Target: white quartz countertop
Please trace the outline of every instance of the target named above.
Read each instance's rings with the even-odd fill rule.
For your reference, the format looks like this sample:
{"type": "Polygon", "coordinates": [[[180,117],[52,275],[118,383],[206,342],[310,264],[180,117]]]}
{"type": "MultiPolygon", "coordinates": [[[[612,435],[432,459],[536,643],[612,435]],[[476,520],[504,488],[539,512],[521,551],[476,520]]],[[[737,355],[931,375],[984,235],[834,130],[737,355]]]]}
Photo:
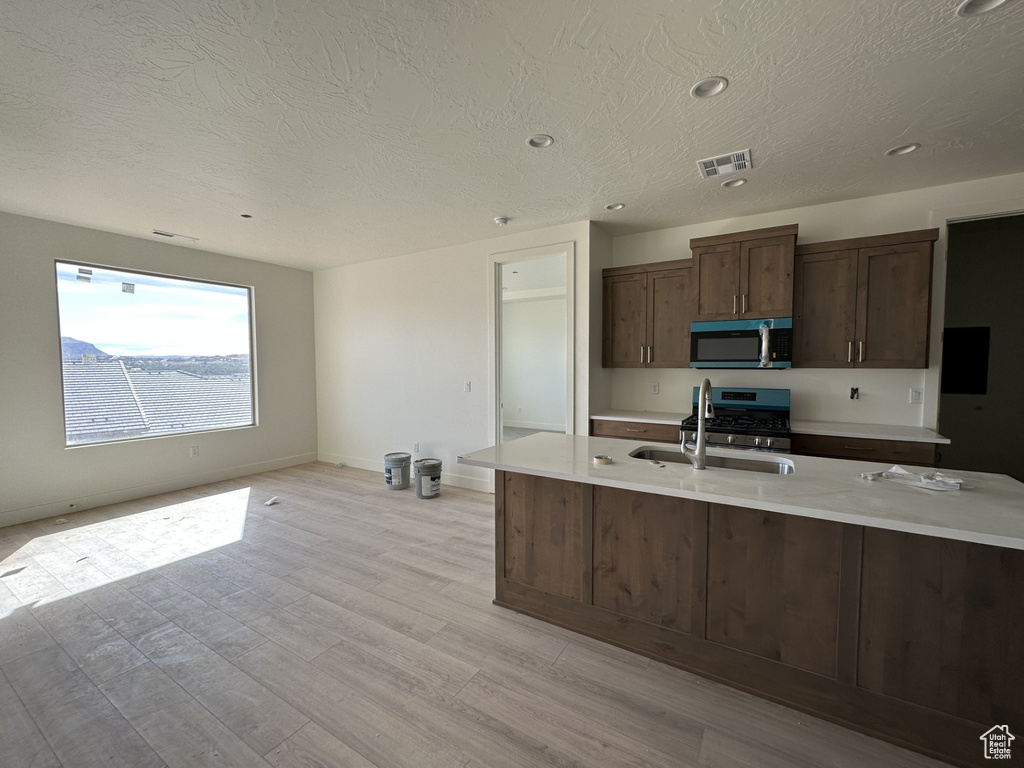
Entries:
{"type": "Polygon", "coordinates": [[[940,444],[950,444],[950,439],[933,430],[924,427],[861,423],[832,422],[791,419],[791,432],[801,434],[904,441],[940,444]]]}
{"type": "MultiPolygon", "coordinates": [[[[974,472],[943,471],[963,479],[965,488],[955,491],[936,491],[902,485],[888,480],[862,480],[860,474],[888,469],[891,464],[784,455],[795,464],[795,474],[781,475],[717,468],[695,471],[690,464],[665,463],[660,467],[627,455],[645,442],[541,433],[460,456],[459,463],[553,478],[777,512],[1024,550],[1024,485],[1008,476],[974,472]],[[613,464],[595,465],[591,459],[598,454],[612,456],[613,464]]],[[[725,456],[751,453],[732,449],[710,449],[707,454],[725,456]]]]}
{"type": "MultiPolygon", "coordinates": [[[[799,434],[820,435],[842,437],[891,440],[945,444],[949,444],[950,440],[937,432],[923,427],[865,423],[855,423],[791,419],[791,432],[799,434]]],[[[632,421],[659,424],[678,424],[685,418],[690,416],[690,412],[682,413],[614,409],[592,414],[590,418],[614,421],[632,421]]]]}

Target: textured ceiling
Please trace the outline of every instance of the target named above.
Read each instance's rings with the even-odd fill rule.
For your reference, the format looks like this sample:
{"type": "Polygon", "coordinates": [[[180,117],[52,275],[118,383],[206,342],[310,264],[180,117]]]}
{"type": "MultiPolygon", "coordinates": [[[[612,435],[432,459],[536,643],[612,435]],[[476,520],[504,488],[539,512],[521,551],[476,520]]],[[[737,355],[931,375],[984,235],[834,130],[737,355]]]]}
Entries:
{"type": "Polygon", "coordinates": [[[197,237],[200,248],[311,270],[482,239],[570,221],[597,219],[619,234],[1024,171],[1024,2],[1012,2],[986,17],[957,18],[957,0],[660,0],[391,0],[14,0],[0,3],[0,210],[145,237],[155,228],[197,237]],[[727,190],[697,174],[697,159],[749,147],[756,166],[743,188],[727,190]],[[699,78],[715,73],[730,78],[729,90],[715,99],[696,101],[687,92],[699,78]],[[912,141],[923,143],[921,151],[898,159],[883,158],[885,148],[912,141]],[[530,149],[524,140],[539,131],[556,137],[549,150],[530,149]],[[603,210],[611,201],[628,204],[617,214],[603,210]],[[499,231],[491,219],[512,216],[509,226],[499,231]]]}

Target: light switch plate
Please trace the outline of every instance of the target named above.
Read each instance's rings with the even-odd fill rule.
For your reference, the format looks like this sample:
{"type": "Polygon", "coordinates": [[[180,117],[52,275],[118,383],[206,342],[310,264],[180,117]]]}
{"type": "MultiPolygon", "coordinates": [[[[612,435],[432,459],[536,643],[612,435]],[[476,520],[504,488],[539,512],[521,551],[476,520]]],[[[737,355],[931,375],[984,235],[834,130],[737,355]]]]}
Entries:
{"type": "Polygon", "coordinates": [[[919,388],[910,388],[909,393],[909,404],[922,404],[923,400],[923,389],[919,388]]]}

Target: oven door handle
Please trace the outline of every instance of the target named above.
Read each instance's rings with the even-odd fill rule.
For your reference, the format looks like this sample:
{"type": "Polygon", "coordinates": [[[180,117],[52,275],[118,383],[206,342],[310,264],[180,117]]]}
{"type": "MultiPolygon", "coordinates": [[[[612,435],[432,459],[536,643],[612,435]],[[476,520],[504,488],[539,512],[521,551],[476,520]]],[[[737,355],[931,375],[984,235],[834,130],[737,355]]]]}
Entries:
{"type": "Polygon", "coordinates": [[[769,328],[767,323],[762,323],[759,329],[761,344],[759,367],[766,368],[770,366],[769,333],[769,328]]]}

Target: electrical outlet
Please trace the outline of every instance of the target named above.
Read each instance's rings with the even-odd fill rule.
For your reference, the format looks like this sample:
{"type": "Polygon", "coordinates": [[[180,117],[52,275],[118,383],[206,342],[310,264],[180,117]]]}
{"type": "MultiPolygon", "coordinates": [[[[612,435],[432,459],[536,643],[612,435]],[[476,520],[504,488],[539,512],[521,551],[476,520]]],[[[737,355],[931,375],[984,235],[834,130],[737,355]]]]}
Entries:
{"type": "Polygon", "coordinates": [[[471,381],[467,380],[465,381],[464,382],[464,392],[471,392],[471,381]]]}
{"type": "Polygon", "coordinates": [[[920,388],[910,388],[909,393],[909,404],[923,404],[923,390],[920,388]]]}
{"type": "Polygon", "coordinates": [[[414,442],[413,445],[413,451],[414,453],[418,453],[420,449],[419,446],[419,442],[414,442]]]}
{"type": "Polygon", "coordinates": [[[657,382],[652,382],[650,390],[651,394],[659,394],[659,383],[657,382]]]}
{"type": "Polygon", "coordinates": [[[199,456],[199,446],[190,446],[190,457],[195,458],[199,456]]]}

